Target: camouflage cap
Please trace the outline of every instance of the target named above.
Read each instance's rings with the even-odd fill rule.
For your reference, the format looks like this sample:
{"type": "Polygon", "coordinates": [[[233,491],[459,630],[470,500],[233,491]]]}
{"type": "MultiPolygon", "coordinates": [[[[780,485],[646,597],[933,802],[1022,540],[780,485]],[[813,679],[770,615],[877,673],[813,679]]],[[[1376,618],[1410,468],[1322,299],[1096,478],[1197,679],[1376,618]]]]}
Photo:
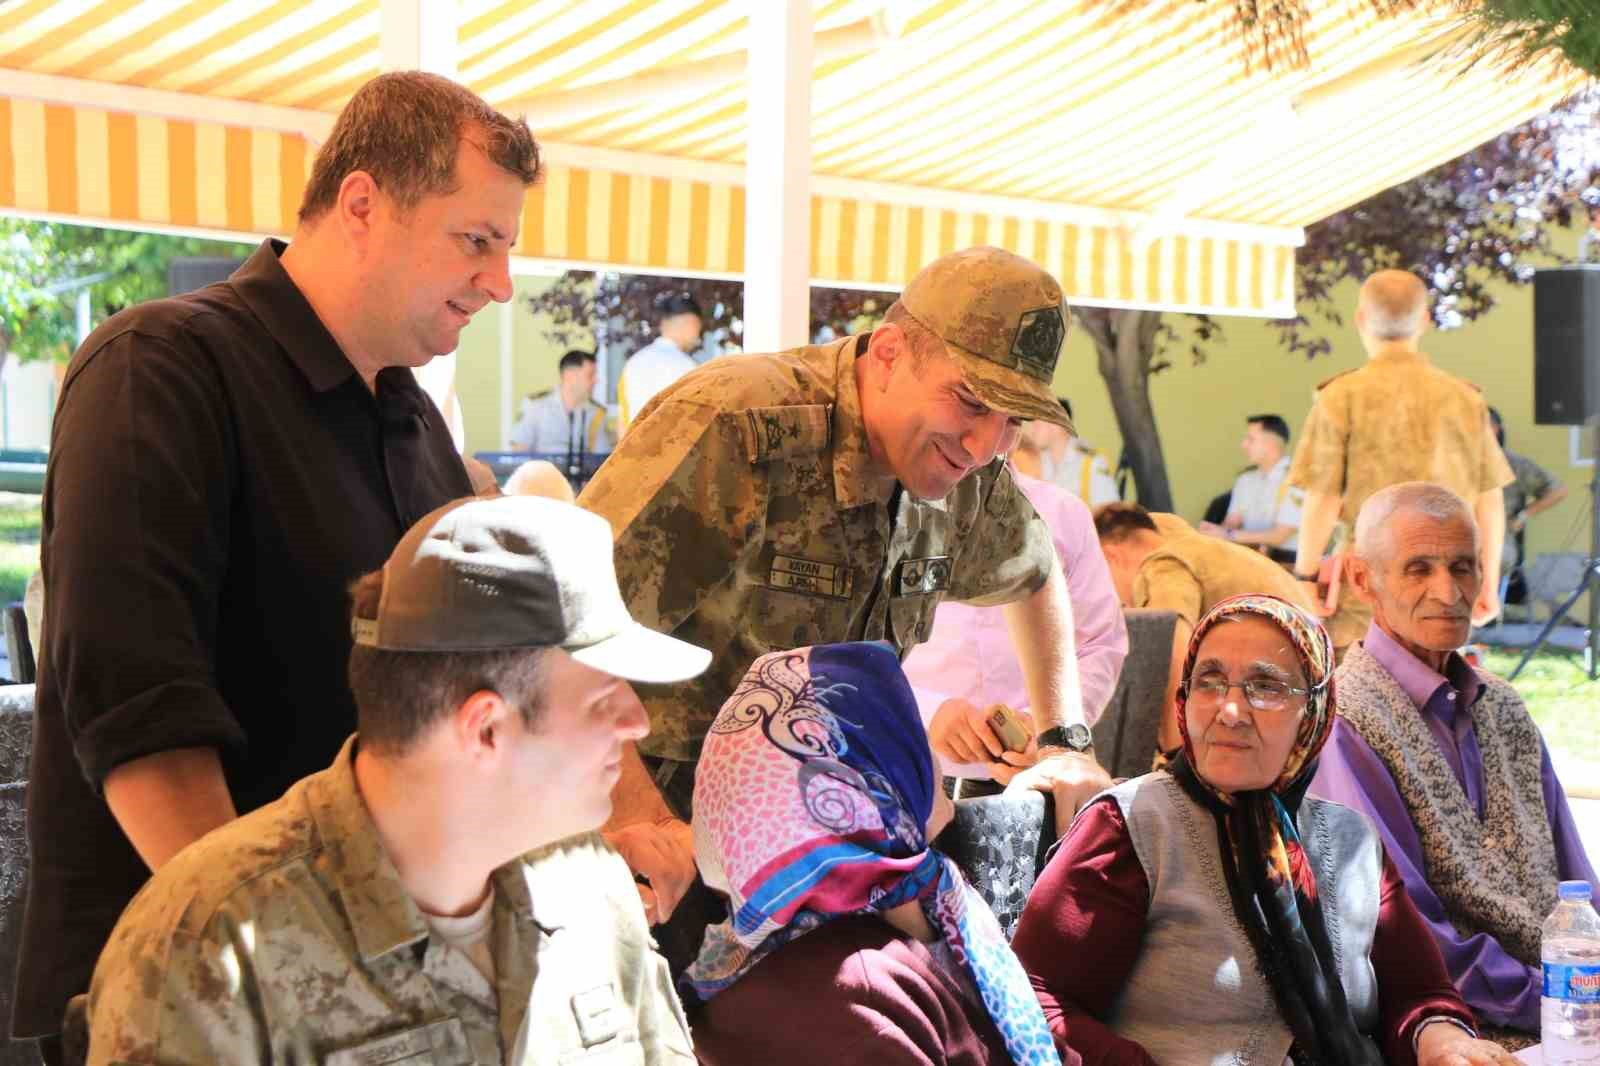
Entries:
{"type": "Polygon", "coordinates": [[[974,247],[944,255],[925,266],[906,286],[899,300],[912,317],[944,341],[973,393],[989,407],[1023,419],[1037,419],[1074,429],[1051,389],[1055,371],[1067,334],[1069,310],[1058,282],[1038,264],[998,247],[974,247]]]}
{"type": "Polygon", "coordinates": [[[351,631],[356,644],[394,651],[477,651],[518,648],[560,647],[589,667],[629,680],[659,683],[679,682],[700,674],[710,662],[710,652],[646,628],[633,620],[621,596],[614,569],[612,529],[605,518],[566,502],[531,496],[459,499],[428,514],[407,532],[385,564],[376,618],[354,618],[351,631]]]}

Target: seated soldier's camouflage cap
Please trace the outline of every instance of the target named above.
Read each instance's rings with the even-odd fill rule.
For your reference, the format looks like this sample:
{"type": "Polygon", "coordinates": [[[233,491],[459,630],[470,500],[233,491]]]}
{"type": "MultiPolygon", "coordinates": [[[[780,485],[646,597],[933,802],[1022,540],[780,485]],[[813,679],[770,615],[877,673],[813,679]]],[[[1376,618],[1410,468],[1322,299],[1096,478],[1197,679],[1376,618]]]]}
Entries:
{"type": "Polygon", "coordinates": [[[405,534],[384,566],[382,589],[376,617],[352,619],[354,643],[384,650],[434,652],[559,647],[589,667],[636,682],[671,683],[697,676],[710,664],[711,652],[646,628],[633,620],[619,592],[614,567],[614,535],[605,518],[568,503],[531,495],[455,500],[424,517],[405,534]]]}
{"type": "Polygon", "coordinates": [[[918,322],[942,339],[963,372],[965,382],[978,399],[990,407],[1016,417],[1048,421],[1074,431],[1071,423],[1054,395],[1051,382],[1067,335],[1069,309],[1058,281],[1036,263],[1001,248],[980,246],[945,254],[924,267],[906,286],[899,301],[918,322]]]}

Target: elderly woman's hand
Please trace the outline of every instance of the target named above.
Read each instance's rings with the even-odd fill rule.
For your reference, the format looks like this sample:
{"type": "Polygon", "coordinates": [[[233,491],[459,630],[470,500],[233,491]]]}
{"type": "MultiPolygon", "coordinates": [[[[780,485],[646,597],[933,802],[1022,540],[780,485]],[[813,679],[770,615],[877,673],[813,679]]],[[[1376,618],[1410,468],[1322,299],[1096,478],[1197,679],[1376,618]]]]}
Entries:
{"type": "Polygon", "coordinates": [[[1470,1036],[1467,1032],[1453,1024],[1440,1022],[1425,1025],[1418,1036],[1417,1055],[1418,1066],[1518,1066],[1519,1060],[1497,1044],[1470,1036]]]}

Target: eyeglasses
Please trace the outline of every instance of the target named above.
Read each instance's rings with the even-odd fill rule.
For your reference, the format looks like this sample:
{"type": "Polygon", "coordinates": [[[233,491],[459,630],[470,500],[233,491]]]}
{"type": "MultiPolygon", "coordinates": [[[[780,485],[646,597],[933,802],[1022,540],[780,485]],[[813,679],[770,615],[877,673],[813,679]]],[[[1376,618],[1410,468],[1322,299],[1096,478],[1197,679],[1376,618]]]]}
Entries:
{"type": "Polygon", "coordinates": [[[1297,687],[1272,678],[1251,678],[1237,683],[1220,673],[1208,673],[1187,681],[1187,699],[1210,704],[1223,702],[1230,690],[1237,687],[1243,691],[1248,704],[1255,710],[1270,712],[1286,710],[1316,689],[1297,687]]]}

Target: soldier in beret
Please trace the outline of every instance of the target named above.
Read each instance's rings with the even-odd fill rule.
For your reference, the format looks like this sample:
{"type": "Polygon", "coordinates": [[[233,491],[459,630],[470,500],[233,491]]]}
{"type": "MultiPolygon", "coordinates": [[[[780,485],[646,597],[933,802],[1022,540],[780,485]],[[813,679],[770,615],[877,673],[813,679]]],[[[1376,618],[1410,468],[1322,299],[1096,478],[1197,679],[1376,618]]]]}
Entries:
{"type": "Polygon", "coordinates": [[[1034,418],[1070,425],[1050,386],[1066,334],[1068,309],[1058,282],[1036,264],[998,248],[978,247],[942,256],[915,276],[875,330],[824,345],[713,362],[687,376],[653,400],[579,499],[616,528],[619,581],[633,613],[642,623],[713,650],[712,666],[699,679],[643,693],[653,734],[626,758],[611,824],[612,841],[650,885],[641,892],[654,920],[665,920],[694,881],[689,803],[701,740],[753,659],[775,650],[843,641],[886,640],[902,657],[928,637],[935,608],[945,598],[982,605],[1005,604],[1038,727],[1037,752],[1012,757],[1031,764],[1012,784],[1054,793],[1061,829],[1079,804],[1110,782],[1094,758],[1082,711],[1073,647],[1071,607],[1048,529],[1018,488],[1004,463],[1023,422],[1034,418]]]}

